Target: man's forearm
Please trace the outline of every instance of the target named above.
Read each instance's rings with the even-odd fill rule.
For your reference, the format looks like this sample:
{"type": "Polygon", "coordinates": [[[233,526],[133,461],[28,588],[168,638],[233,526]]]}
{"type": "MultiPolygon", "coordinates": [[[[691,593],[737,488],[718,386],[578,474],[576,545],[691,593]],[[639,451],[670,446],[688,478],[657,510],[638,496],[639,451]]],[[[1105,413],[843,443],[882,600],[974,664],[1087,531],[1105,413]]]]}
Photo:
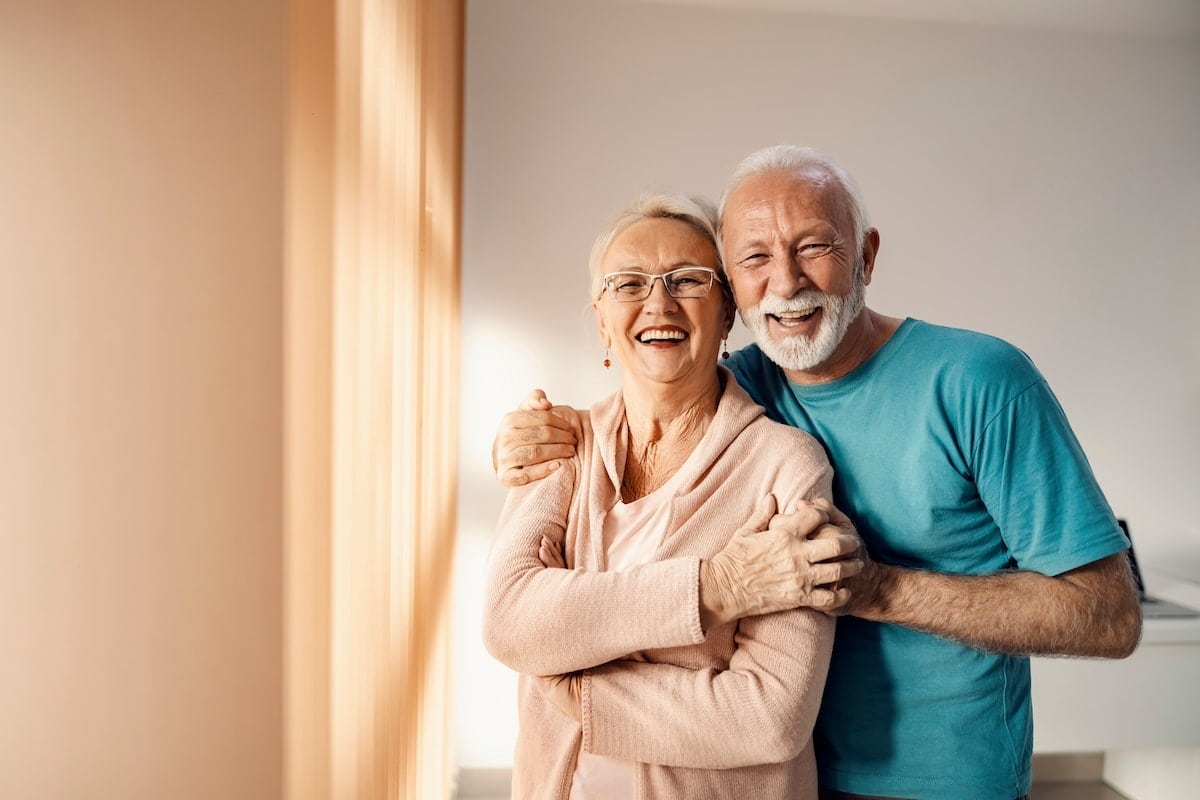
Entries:
{"type": "Polygon", "coordinates": [[[871,602],[851,603],[849,613],[866,619],[896,624],[949,638],[985,651],[1032,655],[1054,655],[1122,658],[1131,654],[1141,636],[1141,616],[1124,554],[1117,554],[1053,578],[1025,570],[982,576],[951,575],[876,564],[876,585],[871,602]]]}

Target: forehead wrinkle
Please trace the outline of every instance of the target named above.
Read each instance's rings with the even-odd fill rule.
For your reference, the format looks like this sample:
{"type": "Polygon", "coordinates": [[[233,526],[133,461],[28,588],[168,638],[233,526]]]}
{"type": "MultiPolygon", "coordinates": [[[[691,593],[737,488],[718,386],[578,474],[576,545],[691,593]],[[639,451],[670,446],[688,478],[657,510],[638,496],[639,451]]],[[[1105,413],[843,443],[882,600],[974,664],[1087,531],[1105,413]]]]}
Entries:
{"type": "MultiPolygon", "coordinates": [[[[739,248],[753,248],[783,241],[795,241],[823,229],[839,240],[843,239],[843,229],[852,230],[849,206],[840,185],[824,172],[805,170],[804,171],[764,173],[760,182],[765,184],[738,208],[736,201],[729,204],[737,213],[727,216],[724,233],[737,232],[739,248]]],[[[735,192],[734,200],[756,182],[752,178],[735,192]]]]}
{"type": "Polygon", "coordinates": [[[686,244],[676,241],[670,241],[665,237],[659,237],[648,247],[618,240],[607,251],[602,261],[606,272],[621,271],[639,271],[651,274],[661,274],[681,267],[698,266],[716,269],[719,259],[713,245],[702,237],[686,244]]]}
{"type": "Polygon", "coordinates": [[[641,272],[649,274],[662,274],[682,268],[691,267],[706,267],[706,265],[699,263],[695,260],[685,259],[680,260],[673,263],[668,263],[658,270],[658,262],[653,266],[647,266],[644,261],[640,260],[629,261],[626,265],[616,267],[613,271],[632,271],[641,272]]]}
{"type": "Polygon", "coordinates": [[[796,172],[793,178],[795,184],[809,189],[809,196],[815,199],[814,205],[827,215],[821,218],[839,238],[843,238],[843,231],[847,232],[845,239],[852,239],[854,226],[849,194],[844,186],[829,173],[819,168],[796,172]]]}

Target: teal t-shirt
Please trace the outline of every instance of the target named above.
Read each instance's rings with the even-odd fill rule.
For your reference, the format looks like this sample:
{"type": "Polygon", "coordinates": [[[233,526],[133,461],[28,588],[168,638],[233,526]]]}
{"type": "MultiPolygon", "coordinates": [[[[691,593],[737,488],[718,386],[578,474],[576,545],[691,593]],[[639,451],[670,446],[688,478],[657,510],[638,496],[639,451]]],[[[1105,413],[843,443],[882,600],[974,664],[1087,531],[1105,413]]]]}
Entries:
{"type": "MultiPolygon", "coordinates": [[[[741,384],[774,420],[806,430],[823,443],[835,469],[834,501],[851,516],[872,557],[881,562],[948,573],[981,575],[1014,568],[1056,575],[1126,549],[1127,543],[1056,398],[1037,369],[1022,352],[997,338],[908,319],[870,360],[842,379],[819,385],[795,385],[753,345],[736,353],[728,364],[741,384]]],[[[1029,791],[1033,742],[1029,658],[982,652],[943,638],[892,625],[847,617],[839,619],[830,671],[814,737],[821,786],[851,793],[932,800],[1013,800],[1029,791]]]]}

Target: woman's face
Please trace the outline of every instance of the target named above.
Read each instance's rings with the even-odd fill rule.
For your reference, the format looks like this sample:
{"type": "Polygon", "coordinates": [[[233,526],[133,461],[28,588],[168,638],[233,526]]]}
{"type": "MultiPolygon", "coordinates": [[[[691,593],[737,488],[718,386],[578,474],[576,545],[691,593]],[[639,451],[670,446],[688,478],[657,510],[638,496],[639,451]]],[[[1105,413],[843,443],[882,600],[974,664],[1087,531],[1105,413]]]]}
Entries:
{"type": "MultiPolygon", "coordinates": [[[[714,379],[718,348],[732,325],[733,311],[716,279],[707,295],[699,298],[671,298],[662,280],[654,280],[649,297],[641,301],[619,301],[606,289],[594,303],[602,341],[625,371],[626,379],[672,384],[683,390],[693,385],[698,391],[714,379]]],[[[639,221],[625,229],[614,239],[601,261],[602,272],[634,271],[658,275],[686,266],[700,266],[717,270],[719,261],[714,246],[691,225],[675,219],[652,218],[639,221]]]]}

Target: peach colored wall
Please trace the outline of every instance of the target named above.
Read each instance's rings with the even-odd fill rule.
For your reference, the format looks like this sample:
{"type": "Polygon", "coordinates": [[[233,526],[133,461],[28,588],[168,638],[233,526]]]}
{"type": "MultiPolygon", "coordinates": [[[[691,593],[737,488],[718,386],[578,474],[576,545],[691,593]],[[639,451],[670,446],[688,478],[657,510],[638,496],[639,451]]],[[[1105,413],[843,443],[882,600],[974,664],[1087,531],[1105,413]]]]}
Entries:
{"type": "Polygon", "coordinates": [[[285,79],[286,4],[254,0],[61,2],[2,2],[0,9],[0,496],[0,798],[208,798],[264,800],[280,796],[282,732],[282,537],[281,504],[283,117],[285,79]]]}

